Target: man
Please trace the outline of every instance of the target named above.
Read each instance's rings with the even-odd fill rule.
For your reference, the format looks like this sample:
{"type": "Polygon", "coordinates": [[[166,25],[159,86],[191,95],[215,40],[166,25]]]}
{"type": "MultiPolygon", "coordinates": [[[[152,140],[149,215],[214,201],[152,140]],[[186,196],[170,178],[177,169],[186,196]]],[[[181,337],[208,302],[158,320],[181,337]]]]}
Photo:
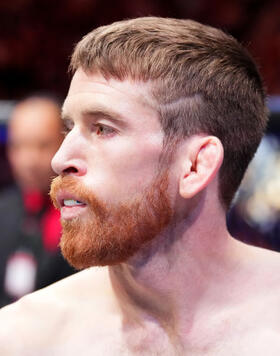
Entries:
{"type": "Polygon", "coordinates": [[[55,100],[45,96],[34,96],[19,102],[12,113],[8,127],[8,156],[16,183],[7,187],[1,191],[0,200],[0,224],[1,228],[0,239],[0,306],[10,303],[21,297],[25,294],[48,285],[68,275],[73,272],[61,255],[58,246],[61,233],[61,227],[59,221],[59,213],[54,209],[48,196],[49,185],[54,173],[51,168],[51,160],[62,141],[60,115],[60,107],[55,100]]]}
{"type": "Polygon", "coordinates": [[[280,276],[276,272],[280,266],[279,256],[275,253],[242,244],[230,237],[226,227],[225,215],[246,168],[260,141],[267,122],[264,93],[258,72],[250,56],[234,39],[218,30],[191,21],[149,17],[124,21],[96,29],[83,38],[73,53],[71,65],[74,74],[62,113],[67,136],[51,163],[59,176],[52,182],[51,195],[54,203],[60,210],[63,227],[62,250],[68,261],[77,268],[85,270],[50,287],[26,297],[1,312],[1,352],[6,355],[227,355],[279,355],[280,317],[278,313],[280,276]],[[97,269],[90,266],[109,266],[97,269]]]}

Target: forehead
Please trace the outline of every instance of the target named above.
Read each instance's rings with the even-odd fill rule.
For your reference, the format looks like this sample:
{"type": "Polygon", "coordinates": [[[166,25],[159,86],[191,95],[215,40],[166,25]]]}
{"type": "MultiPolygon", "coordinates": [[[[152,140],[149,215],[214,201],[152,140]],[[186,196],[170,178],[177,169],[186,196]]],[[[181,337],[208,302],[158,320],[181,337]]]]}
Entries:
{"type": "Polygon", "coordinates": [[[103,110],[110,110],[124,116],[128,119],[132,117],[140,116],[144,117],[150,117],[150,121],[154,118],[158,119],[155,100],[152,99],[150,92],[151,83],[136,82],[128,79],[121,81],[111,78],[107,79],[98,73],[85,73],[82,69],[78,69],[75,73],[72,79],[68,94],[65,100],[62,110],[63,116],[72,117],[85,111],[103,110]]]}

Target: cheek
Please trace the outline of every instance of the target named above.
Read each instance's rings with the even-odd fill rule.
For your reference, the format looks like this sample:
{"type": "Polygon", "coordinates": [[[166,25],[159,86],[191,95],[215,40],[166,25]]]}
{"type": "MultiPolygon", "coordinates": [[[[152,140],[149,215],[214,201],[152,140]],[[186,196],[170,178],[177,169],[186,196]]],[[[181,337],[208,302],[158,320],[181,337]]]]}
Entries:
{"type": "Polygon", "coordinates": [[[102,198],[110,197],[119,200],[126,196],[130,196],[138,192],[142,192],[145,187],[151,183],[154,178],[158,168],[158,162],[161,150],[161,146],[155,145],[147,140],[137,144],[132,144],[129,140],[115,146],[109,152],[104,148],[96,158],[89,164],[89,173],[86,178],[86,184],[93,187],[95,193],[102,198]]]}
{"type": "Polygon", "coordinates": [[[132,173],[140,173],[144,175],[154,173],[155,165],[157,165],[160,154],[162,150],[162,140],[161,135],[141,135],[140,137],[138,136],[129,137],[127,140],[122,140],[119,144],[114,146],[114,150],[108,152],[104,152],[105,157],[109,158],[109,154],[112,159],[112,164],[115,170],[121,172],[125,170],[132,173]]]}

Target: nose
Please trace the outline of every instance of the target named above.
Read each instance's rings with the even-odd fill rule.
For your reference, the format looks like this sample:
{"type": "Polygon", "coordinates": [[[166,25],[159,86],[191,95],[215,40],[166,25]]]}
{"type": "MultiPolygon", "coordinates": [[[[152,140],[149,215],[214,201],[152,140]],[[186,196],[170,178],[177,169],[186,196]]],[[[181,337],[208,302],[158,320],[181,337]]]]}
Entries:
{"type": "Polygon", "coordinates": [[[86,174],[87,170],[86,160],[83,156],[83,145],[78,137],[75,138],[71,131],[65,138],[60,147],[54,156],[51,163],[53,171],[59,175],[69,175],[82,176],[86,174]]]}

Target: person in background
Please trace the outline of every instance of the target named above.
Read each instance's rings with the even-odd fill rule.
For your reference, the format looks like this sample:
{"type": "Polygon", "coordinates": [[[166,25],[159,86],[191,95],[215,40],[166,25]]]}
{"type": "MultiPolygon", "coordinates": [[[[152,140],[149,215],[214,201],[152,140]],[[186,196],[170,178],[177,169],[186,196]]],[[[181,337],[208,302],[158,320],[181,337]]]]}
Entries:
{"type": "Polygon", "coordinates": [[[70,274],[74,271],[63,259],[58,248],[61,231],[58,211],[53,208],[48,195],[50,181],[54,174],[51,168],[51,160],[62,140],[60,116],[60,106],[55,100],[46,96],[33,96],[18,103],[12,113],[8,126],[8,145],[7,150],[8,158],[16,184],[10,185],[1,191],[0,198],[0,306],[5,305],[36,289],[41,288],[70,274]]]}

